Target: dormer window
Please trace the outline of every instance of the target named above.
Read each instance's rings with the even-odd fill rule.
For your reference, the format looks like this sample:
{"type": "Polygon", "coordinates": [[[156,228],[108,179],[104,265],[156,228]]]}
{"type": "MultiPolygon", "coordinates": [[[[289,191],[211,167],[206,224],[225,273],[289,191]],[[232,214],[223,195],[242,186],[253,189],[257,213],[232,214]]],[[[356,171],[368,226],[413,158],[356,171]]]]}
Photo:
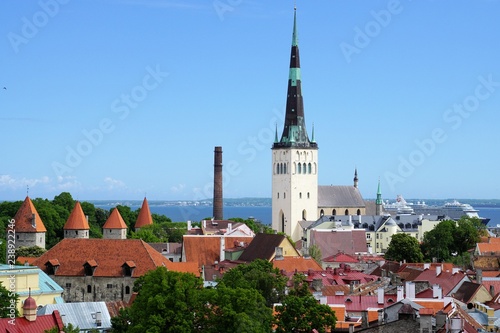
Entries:
{"type": "Polygon", "coordinates": [[[124,276],[132,277],[134,271],[136,267],[134,261],[126,261],[122,266],[122,268],[124,276]]]}
{"type": "Polygon", "coordinates": [[[58,260],[56,259],[52,259],[45,263],[45,265],[47,269],[47,274],[51,275],[55,275],[60,264],[58,260]]]}
{"type": "Polygon", "coordinates": [[[93,276],[97,267],[98,266],[96,261],[94,260],[89,260],[83,265],[84,267],[85,275],[88,276],[93,276]]]}

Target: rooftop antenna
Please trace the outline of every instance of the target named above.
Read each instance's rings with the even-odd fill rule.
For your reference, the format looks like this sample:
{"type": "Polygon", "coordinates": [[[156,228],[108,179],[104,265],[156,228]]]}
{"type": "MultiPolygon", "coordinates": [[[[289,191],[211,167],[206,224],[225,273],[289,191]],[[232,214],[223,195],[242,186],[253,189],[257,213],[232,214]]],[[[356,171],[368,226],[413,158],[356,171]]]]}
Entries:
{"type": "Polygon", "coordinates": [[[29,185],[27,185],[27,191],[26,189],[27,193],[27,196],[29,196],[29,185]]]}

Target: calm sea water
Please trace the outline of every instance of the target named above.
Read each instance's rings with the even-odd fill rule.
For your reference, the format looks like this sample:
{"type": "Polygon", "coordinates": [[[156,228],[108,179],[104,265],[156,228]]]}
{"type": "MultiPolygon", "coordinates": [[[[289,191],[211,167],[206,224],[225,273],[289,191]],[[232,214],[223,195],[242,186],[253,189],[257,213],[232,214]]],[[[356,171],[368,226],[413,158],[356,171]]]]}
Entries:
{"type": "MultiPolygon", "coordinates": [[[[150,206],[150,212],[164,215],[172,219],[172,221],[185,221],[190,220],[195,221],[199,221],[205,218],[210,218],[214,209],[210,206],[150,206]]],[[[239,217],[245,219],[252,217],[260,221],[264,224],[271,224],[271,207],[265,206],[252,207],[232,206],[224,206],[224,218],[226,219],[239,217]]],[[[493,227],[500,223],[500,207],[481,207],[479,214],[482,217],[490,218],[489,226],[493,227]]],[[[140,207],[132,207],[134,210],[140,207]]]]}

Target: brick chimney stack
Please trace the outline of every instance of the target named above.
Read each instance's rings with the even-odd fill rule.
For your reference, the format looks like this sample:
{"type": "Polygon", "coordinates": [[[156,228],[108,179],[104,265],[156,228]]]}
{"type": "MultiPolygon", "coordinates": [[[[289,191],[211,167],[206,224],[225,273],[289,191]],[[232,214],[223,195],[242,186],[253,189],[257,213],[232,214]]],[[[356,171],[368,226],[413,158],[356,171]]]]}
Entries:
{"type": "Polygon", "coordinates": [[[213,216],[215,220],[223,220],[223,191],[222,168],[222,147],[216,145],[214,152],[214,183],[213,206],[213,216]]]}

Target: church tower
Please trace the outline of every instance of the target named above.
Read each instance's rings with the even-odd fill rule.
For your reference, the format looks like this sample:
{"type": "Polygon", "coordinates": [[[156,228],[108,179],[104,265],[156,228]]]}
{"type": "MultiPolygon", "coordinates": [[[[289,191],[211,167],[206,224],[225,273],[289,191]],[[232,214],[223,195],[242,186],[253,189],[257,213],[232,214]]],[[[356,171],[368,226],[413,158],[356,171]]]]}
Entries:
{"type": "Polygon", "coordinates": [[[275,141],[272,148],[272,227],[279,232],[284,232],[297,242],[303,235],[298,221],[307,220],[316,220],[318,212],[318,147],[314,139],[310,140],[306,130],[301,83],[301,75],[296,18],[296,9],[294,9],[294,19],[286,107],[284,128],[280,140],[276,129],[275,141]]]}
{"type": "Polygon", "coordinates": [[[382,210],[383,204],[381,191],[380,184],[380,179],[378,182],[378,187],[376,196],[376,200],[375,204],[376,206],[376,215],[380,215],[382,214],[382,210]]]}

